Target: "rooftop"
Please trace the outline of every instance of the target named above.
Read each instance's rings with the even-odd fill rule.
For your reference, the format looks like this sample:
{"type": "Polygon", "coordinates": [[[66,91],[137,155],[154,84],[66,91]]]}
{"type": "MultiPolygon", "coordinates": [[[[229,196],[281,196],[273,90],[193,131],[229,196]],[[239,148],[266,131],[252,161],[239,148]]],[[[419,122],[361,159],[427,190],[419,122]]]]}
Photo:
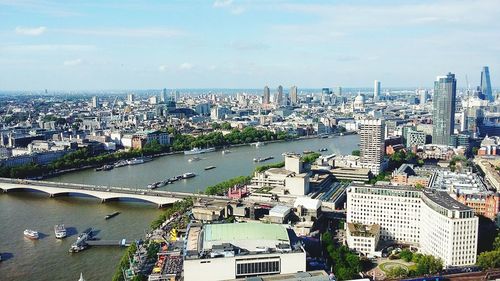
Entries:
{"type": "Polygon", "coordinates": [[[255,222],[250,222],[246,223],[209,224],[204,225],[202,235],[203,250],[208,250],[212,249],[214,245],[220,245],[224,243],[228,243],[240,248],[250,251],[254,251],[259,248],[265,247],[272,248],[276,248],[277,245],[283,243],[289,244],[290,240],[286,226],[277,224],[267,224],[255,222]]]}

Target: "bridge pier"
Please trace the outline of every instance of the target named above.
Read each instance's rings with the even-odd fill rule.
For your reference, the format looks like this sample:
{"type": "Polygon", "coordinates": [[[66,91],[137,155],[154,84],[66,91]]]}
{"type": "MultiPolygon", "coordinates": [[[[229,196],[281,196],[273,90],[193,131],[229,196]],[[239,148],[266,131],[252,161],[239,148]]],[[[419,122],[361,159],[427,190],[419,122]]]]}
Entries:
{"type": "Polygon", "coordinates": [[[103,203],[107,202],[107,199],[102,198],[101,201],[101,203],[103,203]]]}

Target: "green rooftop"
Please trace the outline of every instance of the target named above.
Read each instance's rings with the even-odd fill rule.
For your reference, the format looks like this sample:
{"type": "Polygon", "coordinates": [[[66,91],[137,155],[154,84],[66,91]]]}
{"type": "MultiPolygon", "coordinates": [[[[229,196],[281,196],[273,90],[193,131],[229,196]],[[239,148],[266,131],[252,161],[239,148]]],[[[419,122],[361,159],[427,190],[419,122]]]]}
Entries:
{"type": "Polygon", "coordinates": [[[288,241],[289,239],[287,231],[282,225],[275,224],[253,223],[229,223],[227,224],[213,224],[204,226],[204,241],[208,242],[221,241],[230,241],[253,240],[275,240],[288,241]]]}

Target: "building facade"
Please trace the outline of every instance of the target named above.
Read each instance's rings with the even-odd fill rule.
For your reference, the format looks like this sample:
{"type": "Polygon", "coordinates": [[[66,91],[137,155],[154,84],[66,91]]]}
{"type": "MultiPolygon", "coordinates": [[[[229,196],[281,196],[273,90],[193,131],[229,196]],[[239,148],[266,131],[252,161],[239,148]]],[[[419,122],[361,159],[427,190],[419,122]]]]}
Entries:
{"type": "Polygon", "coordinates": [[[448,145],[451,141],[451,136],[453,133],[456,102],[456,80],[454,74],[449,73],[445,76],[438,76],[434,84],[433,111],[433,127],[432,142],[433,144],[448,145]]]}
{"type": "Polygon", "coordinates": [[[370,169],[373,174],[379,174],[382,170],[382,164],[385,150],[384,145],[385,125],[383,120],[377,119],[379,120],[362,120],[360,123],[359,136],[360,134],[360,160],[362,166],[370,169]]]}
{"type": "Polygon", "coordinates": [[[445,266],[458,266],[473,265],[476,261],[478,218],[474,216],[474,210],[456,201],[445,192],[426,189],[418,189],[409,187],[387,186],[353,185],[347,190],[347,223],[358,223],[367,225],[376,224],[380,225],[380,240],[390,241],[417,246],[420,252],[440,258],[445,266]]]}
{"type": "Polygon", "coordinates": [[[481,73],[481,91],[486,100],[490,101],[488,102],[493,102],[494,100],[492,92],[491,84],[490,79],[489,67],[488,66],[484,66],[481,73]]]}

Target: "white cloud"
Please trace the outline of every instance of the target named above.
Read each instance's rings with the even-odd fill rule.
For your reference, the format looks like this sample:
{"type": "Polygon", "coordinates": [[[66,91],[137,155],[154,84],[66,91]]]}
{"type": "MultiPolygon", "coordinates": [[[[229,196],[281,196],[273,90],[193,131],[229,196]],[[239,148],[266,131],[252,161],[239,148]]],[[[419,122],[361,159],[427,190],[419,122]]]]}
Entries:
{"type": "Polygon", "coordinates": [[[9,45],[0,45],[0,50],[6,51],[17,52],[30,52],[53,51],[86,51],[95,49],[95,45],[90,45],[68,44],[30,44],[26,45],[16,44],[11,44],[9,45]]]}
{"type": "Polygon", "coordinates": [[[21,35],[36,36],[42,35],[47,29],[45,26],[35,27],[32,28],[19,26],[15,28],[15,31],[16,33],[21,35]]]}
{"type": "Polygon", "coordinates": [[[127,37],[166,37],[168,38],[178,36],[183,34],[183,32],[177,29],[161,27],[152,27],[148,28],[113,28],[91,29],[58,29],[55,31],[66,33],[81,35],[106,36],[127,37]]]}
{"type": "Polygon", "coordinates": [[[158,71],[163,72],[164,72],[168,70],[168,67],[165,65],[161,65],[158,67],[158,71]]]}
{"type": "Polygon", "coordinates": [[[68,60],[64,61],[63,65],[66,66],[76,66],[82,64],[83,60],[80,58],[76,58],[78,59],[68,60]]]}
{"type": "Polygon", "coordinates": [[[179,67],[182,70],[189,70],[193,68],[193,65],[190,63],[185,62],[185,63],[180,64],[179,67]]]}
{"type": "Polygon", "coordinates": [[[218,8],[223,7],[227,7],[231,5],[233,1],[231,0],[215,0],[213,4],[214,7],[218,8]]]}
{"type": "Polygon", "coordinates": [[[241,14],[246,11],[245,7],[244,7],[240,5],[235,5],[233,2],[233,0],[215,0],[213,4],[213,7],[216,8],[226,9],[232,14],[237,15],[241,14]]]}

